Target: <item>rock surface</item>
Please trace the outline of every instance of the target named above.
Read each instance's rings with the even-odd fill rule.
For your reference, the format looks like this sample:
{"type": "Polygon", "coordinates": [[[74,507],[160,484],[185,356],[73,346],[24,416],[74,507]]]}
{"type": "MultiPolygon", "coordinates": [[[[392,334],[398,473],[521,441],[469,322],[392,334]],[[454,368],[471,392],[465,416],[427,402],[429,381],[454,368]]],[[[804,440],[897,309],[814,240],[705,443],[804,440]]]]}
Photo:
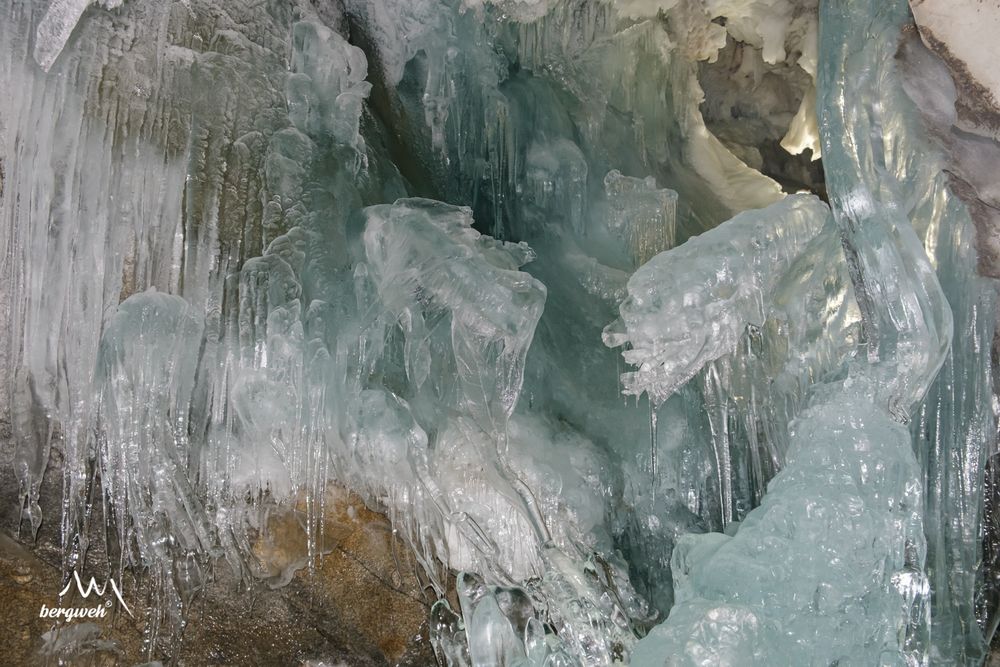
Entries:
{"type": "Polygon", "coordinates": [[[992,47],[1000,30],[1000,4],[994,0],[910,0],[910,5],[923,41],[945,61],[952,72],[959,92],[957,108],[963,129],[1000,139],[1000,71],[996,66],[996,53],[992,47]]]}
{"type": "Polygon", "coordinates": [[[912,30],[904,35],[897,58],[904,76],[904,85],[923,115],[927,130],[938,142],[949,161],[947,169],[953,191],[966,203],[976,225],[979,272],[988,277],[1000,277],[1000,191],[994,178],[1000,163],[1000,105],[1000,75],[991,73],[980,80],[975,73],[988,58],[989,49],[981,47],[993,38],[977,41],[981,28],[970,29],[960,37],[960,28],[980,16],[984,27],[1000,20],[1000,4],[960,2],[949,8],[936,0],[915,0],[912,4],[920,40],[912,30]],[[969,64],[956,55],[969,48],[979,48],[969,58],[969,64]]]}
{"type": "MultiPolygon", "coordinates": [[[[213,577],[192,605],[184,635],[171,662],[160,651],[148,656],[143,646],[144,613],[130,577],[121,584],[127,604],[131,605],[135,620],[122,613],[112,613],[88,626],[86,620],[66,624],[39,617],[42,605],[56,608],[62,584],[58,552],[58,501],[61,482],[57,450],[43,486],[42,502],[52,520],[45,522],[34,545],[18,542],[12,535],[16,530],[16,483],[8,466],[0,475],[0,621],[6,630],[0,637],[0,664],[23,665],[49,664],[90,665],[134,665],[158,658],[165,664],[206,665],[349,665],[353,667],[434,664],[434,657],[426,635],[427,601],[423,598],[408,549],[394,536],[387,518],[365,507],[359,498],[336,488],[329,492],[322,553],[313,571],[298,568],[287,585],[273,588],[264,580],[242,587],[224,563],[217,563],[213,577]]],[[[298,561],[305,565],[306,542],[301,520],[294,511],[270,517],[268,538],[259,537],[254,549],[265,573],[276,573],[298,561]]],[[[101,549],[95,546],[85,572],[101,581],[101,549]]],[[[64,601],[64,607],[94,607],[93,596],[85,602],[72,592],[64,601]]]]}

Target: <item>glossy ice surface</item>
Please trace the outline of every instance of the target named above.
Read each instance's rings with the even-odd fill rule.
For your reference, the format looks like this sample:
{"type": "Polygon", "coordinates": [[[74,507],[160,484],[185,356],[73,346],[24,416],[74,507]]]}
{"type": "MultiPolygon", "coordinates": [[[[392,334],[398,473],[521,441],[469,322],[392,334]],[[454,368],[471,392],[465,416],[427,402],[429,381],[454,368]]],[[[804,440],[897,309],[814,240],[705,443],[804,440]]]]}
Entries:
{"type": "Polygon", "coordinates": [[[20,501],[20,537],[30,542],[44,521],[60,522],[64,570],[87,562],[95,501],[105,506],[114,569],[141,572],[154,592],[144,605],[149,656],[168,656],[213,568],[226,566],[245,582],[286,583],[294,571],[267,571],[253,554],[270,508],[302,510],[308,566],[321,557],[328,486],[346,486],[387,516],[416,559],[431,604],[430,637],[441,664],[477,666],[971,664],[983,658],[991,617],[980,563],[984,467],[995,442],[990,356],[996,320],[994,284],[978,276],[970,213],[951,192],[941,151],[909,95],[918,86],[923,106],[953,104],[945,80],[905,81],[897,54],[910,29],[907,5],[899,0],[756,1],[688,0],[69,1],[0,0],[0,91],[0,139],[0,375],[20,501]],[[789,192],[735,154],[704,122],[701,101],[728,93],[703,89],[704,69],[735,43],[747,51],[745,74],[773,84],[756,104],[786,125],[780,146],[824,158],[825,196],[789,192]],[[63,506],[42,508],[38,490],[43,475],[62,474],[63,506]]]}

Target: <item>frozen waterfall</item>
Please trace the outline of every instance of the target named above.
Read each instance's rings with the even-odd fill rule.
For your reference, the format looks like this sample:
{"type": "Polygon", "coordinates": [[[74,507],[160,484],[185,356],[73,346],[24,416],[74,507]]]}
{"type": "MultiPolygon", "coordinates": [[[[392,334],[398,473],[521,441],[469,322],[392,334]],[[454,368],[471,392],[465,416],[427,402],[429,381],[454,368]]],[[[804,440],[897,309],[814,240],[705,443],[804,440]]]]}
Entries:
{"type": "MultiPolygon", "coordinates": [[[[348,552],[352,525],[384,548],[385,572],[362,568],[421,608],[420,654],[444,667],[567,667],[695,665],[974,665],[985,661],[1000,614],[997,448],[997,306],[990,229],[980,216],[997,186],[983,173],[1000,165],[1000,137],[973,133],[954,112],[964,104],[946,65],[920,40],[907,0],[0,0],[0,447],[9,548],[51,565],[64,586],[76,575],[127,583],[128,621],[120,610],[106,624],[54,620],[8,653],[64,661],[105,653],[123,664],[227,664],[224,648],[190,647],[192,625],[210,624],[204,601],[223,595],[329,605],[366,633],[397,618],[351,615],[356,600],[315,601],[331,555],[348,552]]],[[[260,664],[356,664],[303,642],[290,653],[257,653],[260,664]]],[[[410,664],[384,646],[372,664],[410,664]]],[[[54,591],[48,606],[87,604],[54,591]]],[[[289,625],[321,624],[296,611],[289,625]]]]}

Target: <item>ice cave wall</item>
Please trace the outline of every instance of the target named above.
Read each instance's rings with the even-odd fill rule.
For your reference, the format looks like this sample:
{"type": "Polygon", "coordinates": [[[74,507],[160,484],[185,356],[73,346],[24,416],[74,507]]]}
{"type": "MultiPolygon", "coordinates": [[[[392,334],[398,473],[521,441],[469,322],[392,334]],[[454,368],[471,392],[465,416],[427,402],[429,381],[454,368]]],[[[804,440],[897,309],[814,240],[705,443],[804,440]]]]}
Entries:
{"type": "Polygon", "coordinates": [[[671,2],[443,2],[91,3],[6,1],[0,31],[0,80],[11,94],[0,105],[0,248],[6,340],[0,361],[26,540],[46,521],[60,521],[66,571],[86,562],[95,503],[108,508],[114,569],[132,567],[149,575],[150,654],[164,651],[216,558],[250,580],[261,574],[249,548],[262,504],[302,502],[315,558],[327,483],[347,484],[389,515],[420,560],[430,592],[444,598],[456,570],[459,610],[439,602],[432,616],[436,646],[448,664],[606,664],[632,656],[637,664],[705,664],[752,655],[761,665],[791,658],[971,663],[983,655],[994,593],[980,564],[984,467],[995,446],[990,357],[995,322],[994,285],[976,274],[974,226],[949,177],[956,142],[947,117],[926,112],[955,105],[946,73],[922,82],[906,70],[930,55],[905,31],[906,3],[671,2]],[[806,161],[778,174],[764,144],[818,156],[821,137],[831,208],[811,195],[785,195],[776,181],[815,185],[818,174],[806,161]],[[41,476],[62,473],[65,508],[42,511],[37,496],[41,476]],[[61,468],[48,467],[51,446],[62,452],[61,468]]]}

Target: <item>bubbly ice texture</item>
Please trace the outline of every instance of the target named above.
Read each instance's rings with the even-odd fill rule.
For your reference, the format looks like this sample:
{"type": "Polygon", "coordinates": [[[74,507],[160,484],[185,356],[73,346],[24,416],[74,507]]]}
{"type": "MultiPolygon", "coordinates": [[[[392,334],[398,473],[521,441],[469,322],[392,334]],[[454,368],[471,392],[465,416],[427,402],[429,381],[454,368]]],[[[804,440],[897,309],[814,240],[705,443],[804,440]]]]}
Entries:
{"type": "Polygon", "coordinates": [[[811,404],[793,421],[785,468],[771,480],[761,505],[749,513],[732,536],[724,534],[686,535],[676,544],[671,561],[675,600],[669,618],[636,645],[632,665],[793,664],[825,664],[832,660],[854,663],[912,664],[921,660],[920,634],[926,631],[929,585],[922,567],[926,549],[922,523],[920,469],[912,452],[908,431],[874,401],[880,389],[864,368],[853,367],[845,381],[813,387],[811,404]]]}
{"type": "Polygon", "coordinates": [[[763,327],[772,307],[772,291],[814,237],[822,230],[829,211],[816,197],[798,194],[762,210],[743,212],[729,221],[690,240],[675,249],[658,255],[640,267],[628,280],[628,296],[620,305],[621,318],[604,329],[604,343],[610,346],[628,346],[621,356],[638,369],[622,375],[623,392],[635,395],[646,393],[655,404],[660,404],[709,363],[733,352],[748,326],[763,327]]]}
{"type": "MultiPolygon", "coordinates": [[[[920,203],[901,210],[896,202],[949,196],[938,190],[941,177],[928,146],[922,143],[910,101],[904,97],[891,56],[907,9],[902,2],[891,8],[864,2],[824,4],[820,77],[825,156],[834,215],[843,227],[845,249],[869,344],[868,365],[850,364],[846,379],[813,388],[810,406],[793,421],[786,466],[769,484],[762,503],[740,524],[734,536],[686,536],[675,548],[672,561],[676,602],[667,621],[636,646],[634,664],[826,663],[832,660],[863,663],[926,664],[929,658],[960,662],[978,655],[980,646],[950,629],[938,638],[932,629],[951,624],[956,613],[971,621],[968,608],[949,606],[947,583],[932,604],[933,572],[965,570],[945,563],[946,555],[928,553],[923,518],[926,510],[941,512],[939,504],[925,501],[925,484],[933,499],[945,488],[938,472],[922,472],[917,460],[937,457],[934,446],[927,451],[923,427],[916,429],[916,456],[905,423],[914,415],[942,364],[962,363],[950,351],[953,313],[916,232],[947,224],[952,230],[969,229],[968,215],[963,208],[920,203]],[[906,148],[886,151],[881,131],[908,128],[906,148]],[[850,36],[855,26],[878,24],[878,38],[850,36]],[[861,108],[880,110],[875,119],[860,112],[861,108]]],[[[933,393],[927,401],[961,406],[963,398],[933,393]]],[[[944,512],[967,512],[960,502],[944,512]]],[[[978,443],[966,451],[979,458],[978,443]]],[[[975,295],[977,286],[966,283],[964,289],[975,295]]],[[[970,469],[979,476],[979,462],[970,469]]]]}
{"type": "Polygon", "coordinates": [[[873,264],[900,263],[895,272],[913,279],[866,281],[872,331],[890,330],[872,350],[879,355],[896,353],[895,380],[885,382],[891,409],[907,406],[915,450],[924,470],[924,506],[928,551],[926,568],[932,593],[930,640],[931,662],[946,664],[978,663],[985,654],[982,631],[986,619],[975,608],[983,599],[976,591],[978,542],[964,528],[981,523],[982,503],[963,500],[981,496],[983,471],[996,424],[985,399],[989,384],[981,369],[985,350],[978,341],[995,320],[995,290],[975,274],[971,245],[958,240],[975,234],[968,210],[951,191],[940,144],[931,138],[906,91],[909,87],[897,65],[906,55],[906,43],[878,39],[863,50],[865,66],[849,76],[833,73],[834,63],[841,62],[841,72],[857,60],[856,50],[836,36],[872,16],[888,27],[905,23],[909,16],[901,2],[887,9],[875,3],[862,3],[850,9],[830,5],[822,18],[832,29],[823,34],[822,49],[838,54],[825,72],[821,68],[823,122],[829,125],[826,142],[832,144],[839,135],[838,158],[828,176],[845,215],[840,221],[854,235],[868,239],[865,251],[850,259],[853,271],[863,277],[873,264]],[[844,96],[869,103],[881,113],[873,117],[830,103],[844,96]],[[953,418],[964,421],[962,443],[954,440],[953,418]],[[904,211],[915,233],[900,218],[904,211]],[[922,396],[915,408],[906,404],[922,396]],[[929,263],[920,247],[928,249],[929,263]],[[850,134],[838,135],[845,126],[850,134]],[[895,298],[880,301],[887,293],[895,298]]]}
{"type": "MultiPolygon", "coordinates": [[[[609,347],[625,347],[622,356],[634,369],[621,375],[622,391],[635,395],[645,394],[657,407],[693,379],[704,395],[715,463],[721,471],[717,493],[723,526],[742,518],[751,504],[759,502],[770,469],[781,469],[788,446],[787,423],[807,401],[809,387],[839,368],[858,342],[860,318],[829,207],[811,195],[794,195],[768,208],[747,212],[652,259],[633,274],[628,283],[628,297],[620,303],[619,318],[605,328],[601,337],[609,347]]],[[[657,449],[654,436],[651,458],[655,461],[657,449]]]]}
{"type": "MultiPolygon", "coordinates": [[[[0,310],[8,342],[0,347],[25,536],[45,521],[37,497],[52,447],[63,453],[65,569],[86,563],[92,498],[103,498],[121,565],[149,573],[155,590],[146,613],[151,653],[170,654],[156,634],[176,634],[208,571],[223,560],[248,581],[285,582],[254,560],[252,541],[268,531],[267,512],[302,508],[310,563],[320,554],[327,485],[344,484],[390,515],[439,601],[431,614],[433,643],[445,664],[594,665],[652,661],[869,661],[876,649],[893,659],[972,661],[985,649],[975,616],[982,465],[991,449],[990,348],[996,316],[989,286],[975,276],[970,220],[947,186],[939,157],[899,89],[892,57],[902,4],[878,13],[873,3],[830,4],[818,51],[812,7],[784,2],[355,2],[293,5],[131,0],[114,11],[47,14],[69,4],[0,0],[0,85],[25,93],[0,99],[0,310]],[[815,197],[790,194],[728,152],[703,124],[697,61],[714,59],[729,35],[772,61],[819,73],[833,213],[815,197]],[[965,345],[948,347],[948,304],[965,345]],[[454,578],[459,607],[443,602],[454,578]],[[871,126],[859,107],[879,111],[871,126]]],[[[808,95],[793,126],[799,147],[814,139],[808,95]]]]}

